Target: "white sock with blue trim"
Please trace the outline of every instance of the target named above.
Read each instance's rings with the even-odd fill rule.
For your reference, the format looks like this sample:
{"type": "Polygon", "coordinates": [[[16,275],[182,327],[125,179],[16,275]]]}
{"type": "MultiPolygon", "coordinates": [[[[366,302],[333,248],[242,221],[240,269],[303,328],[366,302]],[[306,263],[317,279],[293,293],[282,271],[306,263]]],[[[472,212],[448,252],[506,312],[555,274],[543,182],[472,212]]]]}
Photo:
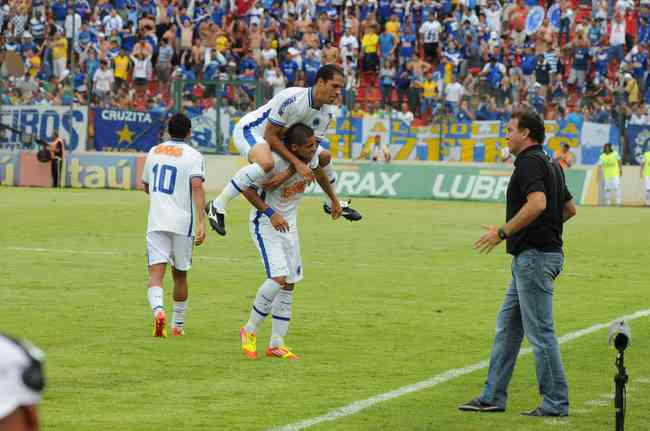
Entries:
{"type": "Polygon", "coordinates": [[[272,333],[270,343],[270,347],[278,347],[284,345],[284,338],[287,334],[292,312],[293,290],[289,290],[281,289],[276,296],[272,306],[272,333]]]}
{"type": "Polygon", "coordinates": [[[245,326],[245,330],[248,332],[256,332],[259,326],[271,310],[273,302],[282,286],[271,279],[266,279],[259,288],[251,310],[249,319],[245,326]]]}
{"type": "Polygon", "coordinates": [[[216,209],[225,210],[227,207],[229,202],[241,193],[266,175],[266,171],[257,163],[253,163],[241,168],[226,185],[220,195],[214,200],[213,205],[216,209]]]}
{"type": "Polygon", "coordinates": [[[174,326],[181,328],[183,328],[184,324],[184,319],[187,309],[188,300],[184,301],[174,301],[173,306],[173,319],[172,321],[174,326]]]}
{"type": "Polygon", "coordinates": [[[164,311],[164,307],[163,300],[164,296],[162,287],[157,286],[153,286],[148,288],[147,295],[150,306],[154,315],[159,310],[164,311]]]}

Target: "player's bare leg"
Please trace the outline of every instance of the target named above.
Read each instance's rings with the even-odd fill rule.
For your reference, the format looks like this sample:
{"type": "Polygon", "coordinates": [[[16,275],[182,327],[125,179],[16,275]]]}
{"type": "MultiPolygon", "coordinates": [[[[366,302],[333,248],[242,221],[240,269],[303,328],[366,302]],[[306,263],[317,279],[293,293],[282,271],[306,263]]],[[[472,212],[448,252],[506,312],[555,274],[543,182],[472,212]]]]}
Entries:
{"type": "Polygon", "coordinates": [[[171,331],[172,336],[180,336],[184,335],[184,320],[187,307],[188,290],[187,275],[187,271],[181,271],[172,267],[172,274],[174,281],[173,297],[174,301],[173,308],[173,313],[171,331]]]}
{"type": "Polygon", "coordinates": [[[248,159],[250,164],[241,168],[226,185],[221,193],[214,201],[208,202],[205,208],[211,228],[222,236],[226,234],[225,225],[225,220],[226,210],[229,202],[263,177],[274,168],[274,163],[270,147],[267,142],[259,142],[252,147],[248,154],[248,159]]]}
{"type": "Polygon", "coordinates": [[[148,297],[149,303],[153,313],[154,321],[154,326],[153,337],[167,337],[166,318],[164,307],[162,283],[166,267],[166,263],[157,263],[149,266],[148,297]]]}

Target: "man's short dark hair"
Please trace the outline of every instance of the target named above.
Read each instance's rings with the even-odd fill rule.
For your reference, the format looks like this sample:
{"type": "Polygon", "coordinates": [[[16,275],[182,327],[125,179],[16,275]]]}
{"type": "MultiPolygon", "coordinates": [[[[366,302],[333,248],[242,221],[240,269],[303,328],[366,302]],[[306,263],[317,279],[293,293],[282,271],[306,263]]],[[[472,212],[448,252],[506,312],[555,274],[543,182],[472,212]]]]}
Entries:
{"type": "Polygon", "coordinates": [[[539,144],[543,144],[545,140],[545,131],[544,122],[540,115],[537,112],[530,108],[524,108],[515,111],[512,115],[512,119],[518,119],[518,130],[529,129],[529,137],[535,142],[539,144]]]}
{"type": "Polygon", "coordinates": [[[338,66],[334,64],[326,64],[319,69],[316,75],[315,82],[317,82],[320,80],[327,82],[331,80],[337,75],[344,77],[344,73],[342,69],[338,66]]]}
{"type": "Polygon", "coordinates": [[[285,133],[285,141],[286,145],[294,145],[301,146],[306,144],[308,139],[314,135],[313,130],[308,126],[302,123],[298,123],[291,126],[285,133]]]}
{"type": "Polygon", "coordinates": [[[169,119],[168,126],[168,131],[171,138],[176,139],[185,139],[190,132],[191,128],[191,121],[185,114],[181,113],[176,113],[169,119]]]}

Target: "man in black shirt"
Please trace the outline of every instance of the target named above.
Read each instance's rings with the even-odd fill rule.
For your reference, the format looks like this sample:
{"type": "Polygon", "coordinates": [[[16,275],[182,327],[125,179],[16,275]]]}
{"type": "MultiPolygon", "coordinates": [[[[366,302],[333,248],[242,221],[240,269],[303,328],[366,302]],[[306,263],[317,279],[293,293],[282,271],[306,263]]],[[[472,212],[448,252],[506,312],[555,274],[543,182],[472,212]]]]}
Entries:
{"type": "Polygon", "coordinates": [[[52,183],[52,187],[60,187],[60,179],[62,170],[64,153],[64,142],[57,132],[54,132],[54,139],[49,145],[51,156],[51,167],[52,183]]]}
{"type": "Polygon", "coordinates": [[[553,281],[561,271],[563,262],[562,243],[562,224],[575,215],[576,211],[571,195],[566,186],[562,169],[548,158],[542,148],[545,137],[543,119],[532,110],[526,109],[514,113],[508,125],[508,148],[516,157],[514,170],[508,186],[506,224],[500,226],[483,226],[487,231],[474,245],[481,252],[488,253],[505,239],[507,252],[513,255],[512,278],[497,320],[497,328],[486,382],[482,395],[458,407],[464,411],[496,412],[505,411],[507,399],[507,387],[511,377],[524,335],[528,338],[534,354],[539,391],[543,399],[539,406],[522,414],[530,416],[567,416],[569,408],[568,391],[552,316],[553,281]]]}

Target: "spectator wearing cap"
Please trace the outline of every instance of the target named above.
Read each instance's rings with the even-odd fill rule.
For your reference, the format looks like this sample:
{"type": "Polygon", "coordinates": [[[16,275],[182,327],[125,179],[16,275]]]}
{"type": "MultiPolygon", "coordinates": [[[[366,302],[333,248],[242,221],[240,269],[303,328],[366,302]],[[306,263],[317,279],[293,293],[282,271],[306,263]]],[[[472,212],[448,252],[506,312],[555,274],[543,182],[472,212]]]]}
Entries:
{"type": "Polygon", "coordinates": [[[501,86],[502,81],[505,76],[507,71],[505,67],[502,63],[498,62],[496,56],[490,56],[490,62],[486,64],[480,74],[480,76],[486,80],[488,89],[491,95],[496,96],[497,91],[501,86]]]}
{"type": "Polygon", "coordinates": [[[535,71],[537,66],[538,56],[533,52],[533,48],[530,44],[524,47],[524,53],[521,59],[521,70],[525,84],[529,87],[535,83],[535,71]]]}
{"type": "Polygon", "coordinates": [[[107,100],[112,90],[114,82],[114,75],[113,70],[109,69],[107,60],[101,60],[100,67],[93,76],[93,92],[99,101],[103,103],[107,100]]]}
{"type": "Polygon", "coordinates": [[[36,431],[40,429],[40,422],[38,407],[42,397],[42,392],[45,386],[45,378],[43,372],[43,361],[44,357],[43,352],[31,345],[12,338],[6,335],[0,335],[0,431],[36,431]]]}

